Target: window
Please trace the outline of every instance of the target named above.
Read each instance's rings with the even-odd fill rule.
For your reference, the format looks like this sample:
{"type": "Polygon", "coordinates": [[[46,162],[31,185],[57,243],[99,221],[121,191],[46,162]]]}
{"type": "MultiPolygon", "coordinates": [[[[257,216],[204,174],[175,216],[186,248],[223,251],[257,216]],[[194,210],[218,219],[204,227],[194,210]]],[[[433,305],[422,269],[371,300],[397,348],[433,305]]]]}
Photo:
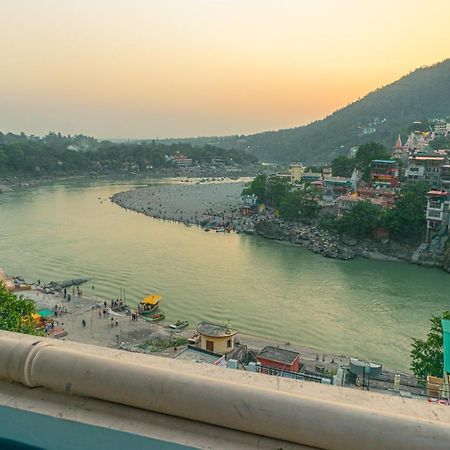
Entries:
{"type": "Polygon", "coordinates": [[[232,341],[233,340],[229,339],[227,341],[227,348],[232,348],[232,341]]]}
{"type": "Polygon", "coordinates": [[[206,344],[206,350],[213,352],[214,350],[214,342],[212,341],[208,341],[207,339],[206,344]]]}

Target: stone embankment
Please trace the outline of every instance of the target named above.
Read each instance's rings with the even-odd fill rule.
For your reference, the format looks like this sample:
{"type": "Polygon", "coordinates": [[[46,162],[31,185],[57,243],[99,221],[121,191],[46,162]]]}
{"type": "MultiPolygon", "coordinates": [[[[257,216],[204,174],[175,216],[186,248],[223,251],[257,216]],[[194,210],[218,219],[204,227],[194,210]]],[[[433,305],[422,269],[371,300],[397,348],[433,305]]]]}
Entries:
{"type": "Polygon", "coordinates": [[[287,241],[307,249],[313,252],[329,258],[348,260],[356,257],[358,253],[339,242],[339,238],[335,235],[311,225],[302,225],[284,222],[277,220],[271,221],[261,221],[256,224],[255,231],[258,235],[268,239],[287,241]]]}

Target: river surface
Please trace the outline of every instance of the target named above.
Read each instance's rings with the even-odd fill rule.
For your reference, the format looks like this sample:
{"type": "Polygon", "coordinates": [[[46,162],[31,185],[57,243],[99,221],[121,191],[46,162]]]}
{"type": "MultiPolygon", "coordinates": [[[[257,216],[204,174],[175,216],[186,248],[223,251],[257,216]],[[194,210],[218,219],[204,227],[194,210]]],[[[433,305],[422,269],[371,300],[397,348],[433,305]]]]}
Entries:
{"type": "Polygon", "coordinates": [[[361,357],[403,370],[408,370],[411,336],[425,337],[430,316],[449,309],[450,275],[442,271],[400,263],[381,262],[362,259],[343,261],[327,259],[294,246],[245,235],[208,233],[196,227],[186,227],[182,224],[162,221],[123,209],[107,200],[114,193],[128,189],[133,186],[103,183],[99,185],[79,184],[58,184],[42,187],[26,188],[0,195],[0,265],[10,274],[19,274],[30,280],[59,280],[75,278],[91,278],[83,290],[91,292],[93,284],[95,294],[109,298],[120,296],[120,288],[125,289],[127,301],[134,304],[151,292],[164,296],[160,306],[169,321],[188,319],[192,325],[204,320],[221,323],[231,320],[232,325],[244,333],[273,338],[314,348],[320,351],[361,357]]]}

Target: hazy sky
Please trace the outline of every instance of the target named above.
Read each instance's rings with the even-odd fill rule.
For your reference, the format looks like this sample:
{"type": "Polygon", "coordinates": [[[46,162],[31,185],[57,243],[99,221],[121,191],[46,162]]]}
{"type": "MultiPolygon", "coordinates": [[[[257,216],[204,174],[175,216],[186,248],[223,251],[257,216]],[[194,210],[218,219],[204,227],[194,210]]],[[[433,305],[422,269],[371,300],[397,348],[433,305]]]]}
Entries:
{"type": "Polygon", "coordinates": [[[82,133],[104,138],[189,136],[246,133],[295,126],[320,118],[378,87],[391,82],[419,66],[433,64],[450,56],[449,0],[297,0],[0,0],[0,130],[41,134],[51,130],[66,133],[82,133]]]}

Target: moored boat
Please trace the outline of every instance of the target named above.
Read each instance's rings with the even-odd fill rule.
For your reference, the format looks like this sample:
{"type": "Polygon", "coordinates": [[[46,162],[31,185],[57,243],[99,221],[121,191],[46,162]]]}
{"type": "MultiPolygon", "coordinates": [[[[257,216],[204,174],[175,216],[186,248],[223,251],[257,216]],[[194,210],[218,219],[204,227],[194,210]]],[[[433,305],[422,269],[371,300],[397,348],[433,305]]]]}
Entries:
{"type": "Polygon", "coordinates": [[[145,317],[144,320],[148,322],[155,322],[160,321],[165,319],[165,314],[163,313],[158,313],[150,317],[145,317]]]}
{"type": "Polygon", "coordinates": [[[190,323],[186,320],[180,321],[182,320],[178,320],[174,323],[169,325],[170,328],[174,330],[180,330],[188,326],[189,324],[190,323]]]}
{"type": "Polygon", "coordinates": [[[157,295],[150,295],[142,300],[139,304],[138,307],[138,313],[141,315],[148,315],[152,314],[155,309],[158,308],[160,299],[161,299],[161,296],[157,295]]]}
{"type": "Polygon", "coordinates": [[[188,339],[188,343],[194,345],[196,345],[200,340],[200,334],[196,332],[195,331],[188,339]]]}

